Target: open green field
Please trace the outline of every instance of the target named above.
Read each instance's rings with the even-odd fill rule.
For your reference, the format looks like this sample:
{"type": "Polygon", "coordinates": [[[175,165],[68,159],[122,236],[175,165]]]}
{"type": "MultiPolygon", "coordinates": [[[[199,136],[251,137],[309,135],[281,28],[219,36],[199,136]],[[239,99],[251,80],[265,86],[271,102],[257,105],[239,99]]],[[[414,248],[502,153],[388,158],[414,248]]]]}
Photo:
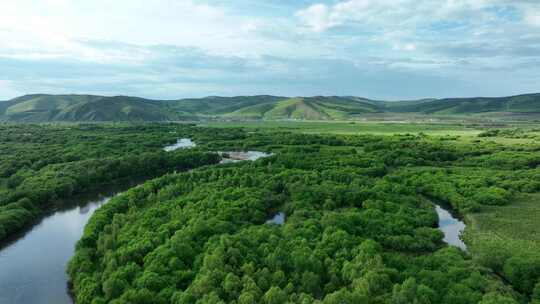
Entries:
{"type": "Polygon", "coordinates": [[[408,134],[423,134],[436,137],[449,136],[464,142],[478,141],[487,142],[492,142],[505,145],[521,145],[538,144],[540,141],[540,124],[532,123],[505,123],[481,124],[469,122],[461,122],[449,121],[428,123],[430,122],[382,122],[384,121],[372,122],[330,121],[246,121],[242,122],[209,122],[201,123],[199,126],[217,128],[242,128],[251,129],[254,131],[260,130],[269,131],[287,131],[310,134],[362,135],[360,134],[383,135],[408,134]],[[519,135],[505,136],[477,137],[483,132],[497,129],[520,129],[519,135]]]}
{"type": "Polygon", "coordinates": [[[465,234],[465,239],[475,260],[480,264],[494,270],[496,274],[503,276],[513,285],[515,289],[524,292],[528,289],[532,289],[536,281],[536,290],[539,285],[535,275],[539,273],[540,253],[540,194],[519,194],[512,203],[504,206],[498,206],[484,207],[481,212],[466,214],[466,220],[468,224],[465,234]]]}
{"type": "Polygon", "coordinates": [[[540,194],[533,195],[524,195],[510,205],[506,206],[490,207],[486,207],[483,211],[472,216],[473,222],[472,228],[482,231],[490,231],[502,238],[519,239],[536,242],[540,245],[540,227],[539,223],[540,217],[540,194]]]}
{"type": "Polygon", "coordinates": [[[510,247],[514,251],[520,249],[533,249],[540,255],[540,194],[529,194],[527,195],[520,195],[512,204],[504,206],[494,206],[484,207],[481,212],[469,214],[467,217],[469,224],[470,233],[474,234],[477,238],[486,240],[499,241],[501,246],[510,247]]]}
{"type": "Polygon", "coordinates": [[[262,129],[295,131],[303,133],[307,133],[350,134],[369,134],[386,135],[410,133],[415,134],[422,133],[430,135],[434,135],[475,136],[483,131],[478,127],[462,125],[457,123],[423,123],[389,122],[346,122],[282,121],[251,121],[249,122],[209,122],[200,125],[204,126],[222,128],[234,128],[239,127],[253,129],[262,129]]]}

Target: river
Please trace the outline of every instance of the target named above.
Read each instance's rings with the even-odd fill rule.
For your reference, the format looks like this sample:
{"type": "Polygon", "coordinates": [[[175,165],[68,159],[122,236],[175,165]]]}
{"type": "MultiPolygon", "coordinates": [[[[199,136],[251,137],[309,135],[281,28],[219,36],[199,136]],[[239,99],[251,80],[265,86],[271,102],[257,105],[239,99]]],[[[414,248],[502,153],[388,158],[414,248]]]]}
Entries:
{"type": "Polygon", "coordinates": [[[77,196],[58,204],[53,211],[30,229],[17,235],[15,239],[0,245],[0,304],[14,304],[21,303],[44,304],[53,303],[57,304],[72,303],[68,292],[66,268],[68,262],[73,254],[75,245],[82,235],[84,227],[90,217],[97,208],[108,201],[112,196],[133,187],[138,182],[129,182],[81,196],[77,196]]]}
{"type": "MultiPolygon", "coordinates": [[[[0,245],[0,304],[51,304],[68,304],[73,303],[68,291],[66,267],[74,252],[75,245],[82,235],[85,225],[95,210],[105,203],[113,196],[144,181],[137,180],[122,184],[106,187],[98,191],[75,197],[60,203],[38,223],[28,230],[15,236],[7,242],[0,245]]],[[[247,160],[253,160],[271,155],[259,151],[238,152],[226,152],[222,163],[226,163],[247,160]]],[[[181,138],[176,143],[164,148],[165,151],[194,147],[195,143],[189,139],[181,138]]]]}

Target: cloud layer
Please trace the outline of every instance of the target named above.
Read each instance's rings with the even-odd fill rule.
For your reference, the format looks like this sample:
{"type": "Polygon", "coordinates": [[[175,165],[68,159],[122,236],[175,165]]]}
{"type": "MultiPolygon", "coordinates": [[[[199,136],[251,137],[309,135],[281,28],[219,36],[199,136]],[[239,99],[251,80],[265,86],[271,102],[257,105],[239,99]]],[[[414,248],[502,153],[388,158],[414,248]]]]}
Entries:
{"type": "Polygon", "coordinates": [[[23,0],[0,2],[0,100],[27,93],[64,93],[123,94],[159,98],[171,98],[216,95],[269,94],[282,95],[356,95],[377,98],[406,98],[485,95],[493,96],[539,91],[540,75],[540,4],[533,0],[391,0],[297,1],[271,0],[258,3],[246,0],[189,1],[157,0],[80,1],[70,0],[23,0]]]}

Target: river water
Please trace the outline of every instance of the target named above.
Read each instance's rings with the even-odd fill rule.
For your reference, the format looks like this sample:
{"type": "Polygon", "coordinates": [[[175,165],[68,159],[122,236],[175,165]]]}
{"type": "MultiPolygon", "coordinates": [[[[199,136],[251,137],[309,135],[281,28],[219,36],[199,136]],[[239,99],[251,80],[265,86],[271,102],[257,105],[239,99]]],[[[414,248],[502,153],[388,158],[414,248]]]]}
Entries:
{"type": "Polygon", "coordinates": [[[66,272],[66,266],[74,251],[74,246],[81,236],[86,222],[97,208],[108,201],[114,193],[108,192],[95,194],[91,197],[80,197],[80,205],[68,202],[29,230],[19,235],[17,240],[10,243],[4,244],[0,252],[0,304],[28,303],[37,304],[53,303],[57,304],[72,303],[67,287],[68,278],[66,272]]]}

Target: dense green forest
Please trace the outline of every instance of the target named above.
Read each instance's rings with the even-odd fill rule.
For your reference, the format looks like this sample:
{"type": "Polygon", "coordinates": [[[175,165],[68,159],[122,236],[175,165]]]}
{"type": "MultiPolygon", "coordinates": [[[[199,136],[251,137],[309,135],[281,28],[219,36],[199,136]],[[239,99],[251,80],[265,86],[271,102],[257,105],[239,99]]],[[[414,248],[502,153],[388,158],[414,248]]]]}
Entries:
{"type": "Polygon", "coordinates": [[[523,115],[532,119],[538,119],[540,114],[540,94],[527,94],[514,96],[493,98],[461,98],[427,99],[400,101],[385,101],[349,96],[317,96],[311,97],[249,96],[223,97],[212,96],[203,98],[168,100],[154,100],[127,96],[61,95],[33,94],[19,97],[6,101],[0,101],[0,120],[16,122],[41,122],[68,121],[72,122],[93,121],[187,121],[216,119],[221,120],[356,120],[372,116],[397,116],[414,114],[422,116],[474,116],[485,115],[496,118],[503,116],[513,117],[523,115]]]}
{"type": "Polygon", "coordinates": [[[201,152],[196,150],[164,152],[163,146],[176,142],[178,137],[186,136],[193,132],[191,126],[155,125],[109,126],[99,125],[59,126],[49,125],[0,125],[0,241],[27,226],[37,219],[46,211],[54,207],[58,201],[103,185],[141,176],[154,176],[170,171],[188,169],[218,162],[220,158],[215,154],[201,152]]]}
{"type": "MultiPolygon", "coordinates": [[[[503,238],[478,239],[475,234],[465,235],[469,252],[445,245],[438,223],[433,202],[449,206],[466,219],[486,211],[511,206],[516,198],[540,192],[540,144],[507,145],[488,140],[467,142],[451,137],[430,137],[423,135],[372,136],[312,135],[271,131],[249,131],[231,128],[225,129],[189,128],[190,135],[198,142],[198,151],[254,150],[271,152],[272,156],[253,161],[202,167],[188,172],[171,173],[149,181],[115,197],[92,216],[77,247],[68,269],[77,303],[272,303],[490,303],[540,303],[540,247],[537,242],[521,247],[502,246],[503,238]],[[285,213],[285,222],[281,225],[267,222],[277,212],[285,213]]],[[[169,139],[157,139],[142,131],[140,136],[154,138],[157,148],[169,139]]]]}

